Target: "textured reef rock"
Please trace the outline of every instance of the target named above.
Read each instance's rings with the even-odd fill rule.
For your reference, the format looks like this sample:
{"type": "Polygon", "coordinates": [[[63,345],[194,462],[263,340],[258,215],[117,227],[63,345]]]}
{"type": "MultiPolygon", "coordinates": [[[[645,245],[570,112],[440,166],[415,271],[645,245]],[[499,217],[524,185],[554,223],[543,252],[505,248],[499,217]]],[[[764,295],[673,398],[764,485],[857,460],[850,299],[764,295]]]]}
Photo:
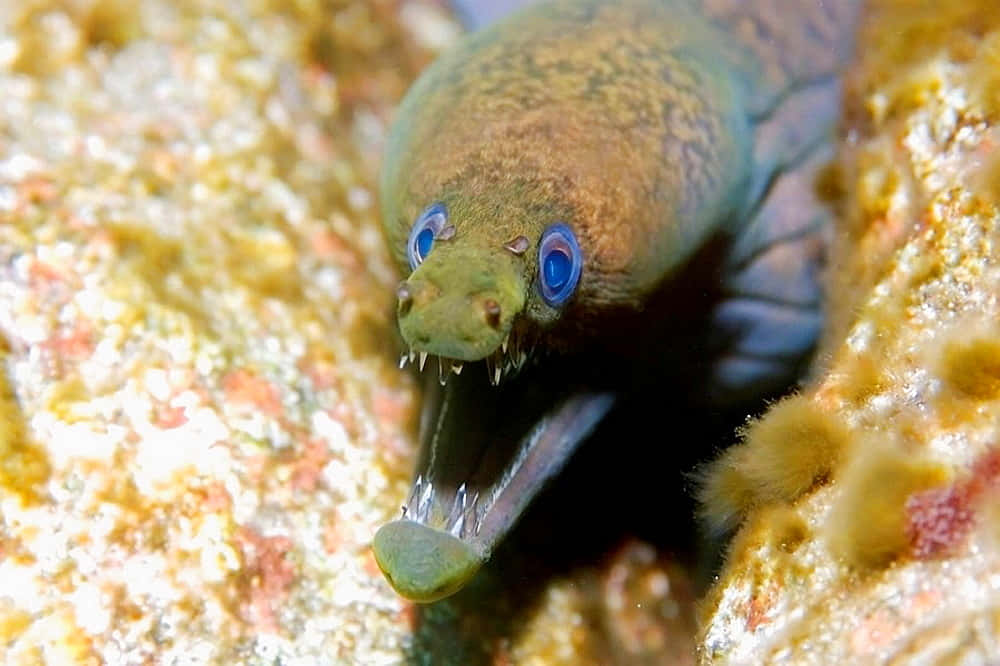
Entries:
{"type": "Polygon", "coordinates": [[[1000,10],[994,2],[939,3],[884,0],[870,3],[855,68],[849,80],[844,144],[839,169],[825,183],[837,189],[842,221],[832,256],[830,321],[812,379],[797,396],[785,399],[744,429],[744,441],[716,461],[702,493],[707,517],[723,529],[743,520],[720,577],[701,610],[700,658],[705,664],[993,663],[1000,650],[1000,352],[1000,81],[1000,10]]]}
{"type": "Polygon", "coordinates": [[[89,1],[72,2],[0,2],[0,459],[0,662],[7,664],[399,663],[410,626],[408,607],[384,583],[368,548],[372,528],[395,514],[412,464],[411,428],[418,399],[414,380],[395,369],[390,294],[396,280],[377,229],[372,182],[388,111],[435,48],[457,30],[434,5],[407,3],[399,21],[396,3],[89,1]]]}

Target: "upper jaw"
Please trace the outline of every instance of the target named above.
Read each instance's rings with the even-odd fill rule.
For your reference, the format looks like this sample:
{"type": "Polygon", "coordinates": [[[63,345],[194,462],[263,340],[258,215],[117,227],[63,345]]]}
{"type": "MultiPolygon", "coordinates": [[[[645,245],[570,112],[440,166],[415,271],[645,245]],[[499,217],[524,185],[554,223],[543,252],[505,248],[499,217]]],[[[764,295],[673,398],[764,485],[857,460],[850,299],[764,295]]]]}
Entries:
{"type": "Polygon", "coordinates": [[[437,362],[439,383],[445,385],[451,375],[460,375],[468,362],[483,361],[487,376],[491,385],[498,386],[501,382],[518,374],[521,370],[534,356],[534,346],[526,341],[525,337],[508,332],[497,345],[487,352],[472,353],[460,348],[424,345],[412,346],[400,356],[399,367],[403,368],[409,363],[417,365],[422,372],[430,358],[432,366],[437,362]]]}
{"type": "Polygon", "coordinates": [[[396,289],[399,329],[409,352],[419,358],[421,354],[439,356],[449,368],[452,361],[460,363],[488,359],[502,368],[507,364],[519,366],[525,359],[523,346],[512,345],[523,337],[515,333],[515,328],[525,328],[524,311],[529,298],[525,267],[518,258],[480,248],[455,245],[449,241],[439,249],[435,249],[396,289]]]}

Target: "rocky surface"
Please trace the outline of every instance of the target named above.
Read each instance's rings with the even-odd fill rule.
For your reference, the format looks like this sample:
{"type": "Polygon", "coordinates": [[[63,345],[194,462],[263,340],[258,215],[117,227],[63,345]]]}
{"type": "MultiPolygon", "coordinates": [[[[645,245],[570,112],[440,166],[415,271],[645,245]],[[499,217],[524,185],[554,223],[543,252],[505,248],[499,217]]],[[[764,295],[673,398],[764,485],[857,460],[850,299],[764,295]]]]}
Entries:
{"type": "Polygon", "coordinates": [[[997,122],[1000,111],[1000,14],[994,2],[941,4],[884,0],[870,3],[855,67],[849,80],[845,138],[839,169],[826,184],[839,191],[841,219],[830,268],[830,321],[814,375],[800,395],[784,401],[746,429],[744,442],[717,462],[704,493],[707,514],[721,526],[743,519],[720,579],[704,604],[699,656],[705,664],[993,663],[1000,652],[1000,521],[996,508],[1000,481],[1000,229],[997,122]]]}
{"type": "Polygon", "coordinates": [[[457,31],[437,7],[415,3],[325,3],[107,2],[10,2],[0,5],[0,322],[3,354],[0,370],[0,661],[7,664],[70,663],[391,663],[400,662],[410,625],[409,609],[383,582],[368,548],[372,528],[395,513],[412,464],[411,428],[417,395],[412,378],[395,370],[390,295],[395,279],[378,232],[372,181],[390,108],[435,47],[457,31]]]}

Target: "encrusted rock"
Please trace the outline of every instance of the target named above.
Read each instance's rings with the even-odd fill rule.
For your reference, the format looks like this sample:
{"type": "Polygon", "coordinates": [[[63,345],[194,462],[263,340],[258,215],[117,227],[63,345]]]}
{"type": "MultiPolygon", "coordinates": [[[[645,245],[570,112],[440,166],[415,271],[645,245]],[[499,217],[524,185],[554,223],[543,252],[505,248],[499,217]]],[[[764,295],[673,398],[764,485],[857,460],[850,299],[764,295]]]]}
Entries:
{"type": "Polygon", "coordinates": [[[726,454],[708,483],[706,511],[722,524],[741,513],[744,518],[719,581],[704,606],[700,652],[702,663],[986,663],[1000,653],[1000,516],[996,509],[1000,476],[1000,216],[997,184],[1000,105],[1000,11],[995,3],[981,2],[941,5],[885,0],[870,3],[849,88],[840,171],[829,178],[843,190],[840,227],[830,266],[830,322],[812,380],[794,400],[810,425],[820,413],[845,433],[846,441],[819,456],[811,438],[795,431],[781,405],[750,428],[742,445],[726,454]],[[783,419],[782,455],[776,457],[772,419],[783,419]],[[811,482],[787,484],[789,463],[798,476],[811,482]]]}

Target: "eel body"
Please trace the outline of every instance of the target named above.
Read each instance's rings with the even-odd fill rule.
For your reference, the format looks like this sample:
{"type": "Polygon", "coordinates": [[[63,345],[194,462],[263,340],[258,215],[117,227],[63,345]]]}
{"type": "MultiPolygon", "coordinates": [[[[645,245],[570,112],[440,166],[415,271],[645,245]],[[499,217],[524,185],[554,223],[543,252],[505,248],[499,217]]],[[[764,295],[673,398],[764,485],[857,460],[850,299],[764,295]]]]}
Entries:
{"type": "Polygon", "coordinates": [[[427,410],[419,470],[402,518],[379,529],[374,544],[376,559],[395,588],[406,597],[427,602],[455,592],[475,573],[542,485],[555,474],[623,390],[600,371],[581,372],[582,358],[614,357],[661,373],[668,340],[689,340],[675,356],[698,356],[690,390],[716,401],[734,401],[769,392],[792,379],[814,344],[822,323],[819,274],[829,213],[817,198],[811,181],[829,158],[830,140],[839,109],[839,74],[850,52],[860,0],[559,0],[532,5],[468,36],[422,75],[402,102],[387,148],[381,183],[384,233],[406,278],[397,290],[399,326],[411,360],[430,358],[445,387],[427,410]]]}

